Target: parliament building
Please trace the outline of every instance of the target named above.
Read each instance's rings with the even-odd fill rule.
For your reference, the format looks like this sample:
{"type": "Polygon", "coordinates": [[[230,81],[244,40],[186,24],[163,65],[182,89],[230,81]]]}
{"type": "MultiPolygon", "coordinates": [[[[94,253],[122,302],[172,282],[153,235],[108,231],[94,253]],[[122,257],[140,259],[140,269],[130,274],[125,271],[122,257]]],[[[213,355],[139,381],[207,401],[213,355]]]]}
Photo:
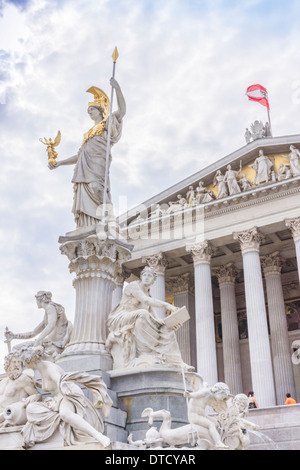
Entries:
{"type": "MultiPolygon", "coordinates": [[[[153,197],[119,218],[122,234],[134,247],[130,260],[125,263],[113,301],[117,303],[124,283],[138,278],[144,265],[152,266],[158,275],[151,292],[152,296],[181,307],[186,305],[191,318],[176,333],[184,361],[192,366],[211,385],[220,381],[227,383],[232,394],[254,392],[260,407],[272,407],[284,404],[286,393],[290,393],[296,400],[300,401],[300,366],[297,353],[300,342],[300,291],[299,280],[300,258],[300,151],[300,135],[272,137],[261,128],[261,133],[246,136],[246,145],[153,197]]],[[[157,314],[163,317],[169,313],[158,308],[157,314]]]]}

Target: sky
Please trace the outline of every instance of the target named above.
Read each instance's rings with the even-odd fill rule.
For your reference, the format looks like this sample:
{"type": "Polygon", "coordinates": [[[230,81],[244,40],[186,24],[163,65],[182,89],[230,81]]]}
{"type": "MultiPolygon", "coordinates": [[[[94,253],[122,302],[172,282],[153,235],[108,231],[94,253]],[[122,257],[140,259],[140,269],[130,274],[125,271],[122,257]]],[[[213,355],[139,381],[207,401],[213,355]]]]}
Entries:
{"type": "Polygon", "coordinates": [[[38,290],[52,291],[54,300],[64,305],[69,320],[74,320],[75,294],[67,259],[59,251],[58,237],[75,228],[72,212],[72,166],[63,166],[54,171],[48,170],[46,148],[38,139],[53,137],[61,130],[62,139],[58,149],[58,160],[77,154],[83,135],[92,125],[86,109],[91,96],[86,90],[93,85],[101,88],[110,96],[109,80],[112,74],[112,51],[118,46],[119,56],[116,66],[116,76],[125,97],[127,108],[121,141],[112,149],[111,186],[113,202],[118,215],[245,145],[244,132],[255,119],[267,121],[266,108],[247,99],[245,93],[248,86],[258,83],[267,88],[270,102],[273,136],[299,134],[300,82],[299,54],[300,32],[300,2],[296,0],[181,0],[0,0],[0,261],[0,373],[7,348],[3,341],[6,325],[15,333],[30,331],[43,319],[43,311],[37,309],[34,296],[38,290]]]}

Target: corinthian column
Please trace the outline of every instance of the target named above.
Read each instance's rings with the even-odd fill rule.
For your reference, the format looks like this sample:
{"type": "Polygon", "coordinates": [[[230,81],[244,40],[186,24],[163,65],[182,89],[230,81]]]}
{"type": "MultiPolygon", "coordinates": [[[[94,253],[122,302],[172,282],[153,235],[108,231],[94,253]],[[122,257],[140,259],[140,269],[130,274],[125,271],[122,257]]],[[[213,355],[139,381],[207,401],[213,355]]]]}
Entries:
{"type": "Polygon", "coordinates": [[[288,390],[295,397],[295,388],[293,370],[291,358],[291,353],[289,344],[287,324],[281,278],[282,261],[278,253],[278,252],[261,257],[262,265],[266,281],[267,297],[268,303],[269,319],[271,335],[271,342],[273,359],[274,375],[276,388],[277,404],[280,405],[285,403],[285,396],[288,390]]]}
{"type": "MultiPolygon", "coordinates": [[[[176,332],[176,334],[183,360],[186,364],[190,364],[195,367],[194,361],[195,357],[194,352],[194,341],[191,345],[191,332],[194,332],[194,303],[192,300],[192,294],[190,293],[191,275],[190,273],[186,273],[175,276],[172,276],[166,279],[166,296],[173,296],[174,300],[174,305],[177,307],[181,307],[185,306],[189,312],[190,316],[190,320],[184,323],[176,332]]],[[[194,335],[192,335],[192,339],[194,339],[194,335]]]]}
{"type": "Polygon", "coordinates": [[[298,269],[298,276],[300,281],[300,217],[298,218],[294,218],[285,220],[286,225],[290,230],[293,236],[296,252],[297,265],[298,269]]]}
{"type": "MultiPolygon", "coordinates": [[[[167,260],[164,254],[160,252],[160,253],[148,257],[143,260],[149,267],[153,268],[157,276],[156,280],[150,290],[151,296],[154,298],[161,300],[165,302],[166,298],[165,289],[165,272],[167,264],[167,260]]],[[[156,313],[160,318],[164,318],[166,314],[165,308],[155,308],[156,313]]]]}
{"type": "Polygon", "coordinates": [[[187,251],[192,253],[194,264],[195,292],[195,312],[196,332],[197,354],[197,371],[210,386],[214,385],[218,380],[217,367],[216,348],[215,333],[214,318],[213,301],[210,263],[213,252],[212,248],[208,242],[206,241],[201,243],[187,247],[187,251]]]}
{"type": "Polygon", "coordinates": [[[252,382],[252,387],[257,398],[260,407],[267,407],[276,405],[270,345],[269,338],[262,276],[259,253],[260,249],[260,245],[263,238],[256,227],[249,230],[234,234],[234,239],[239,241],[242,250],[246,301],[249,342],[252,382]]]}
{"type": "Polygon", "coordinates": [[[122,272],[122,265],[131,255],[130,250],[116,240],[102,240],[95,234],[79,240],[71,240],[64,243],[60,246],[61,253],[66,255],[70,261],[69,268],[70,272],[76,274],[73,284],[76,291],[76,300],[74,324],[73,331],[70,342],[57,362],[63,362],[65,370],[70,370],[74,359],[79,370],[108,370],[112,366],[111,357],[105,347],[107,331],[106,324],[108,315],[112,308],[112,294],[115,287],[116,276],[122,272]]]}
{"type": "Polygon", "coordinates": [[[220,289],[221,307],[222,333],[223,354],[224,362],[224,369],[225,383],[229,386],[231,393],[235,395],[243,391],[241,366],[238,325],[235,292],[235,284],[236,278],[239,272],[232,263],[215,269],[214,273],[217,275],[220,289]]]}

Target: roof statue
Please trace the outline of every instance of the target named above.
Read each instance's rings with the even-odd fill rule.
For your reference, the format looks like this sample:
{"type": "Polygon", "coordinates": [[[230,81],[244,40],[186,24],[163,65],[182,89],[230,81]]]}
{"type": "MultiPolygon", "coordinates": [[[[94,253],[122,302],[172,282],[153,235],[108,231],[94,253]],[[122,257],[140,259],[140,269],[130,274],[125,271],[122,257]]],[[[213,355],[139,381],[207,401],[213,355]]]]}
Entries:
{"type": "Polygon", "coordinates": [[[290,169],[293,177],[295,177],[300,176],[300,151],[293,145],[291,145],[290,148],[290,152],[287,157],[286,157],[290,164],[290,169]]]}
{"type": "MultiPolygon", "coordinates": [[[[285,154],[272,154],[266,155],[263,149],[258,149],[258,154],[250,163],[239,161],[239,169],[233,168],[238,162],[229,163],[224,167],[219,169],[204,179],[189,185],[181,188],[180,193],[170,195],[170,200],[155,201],[149,209],[149,217],[151,214],[151,220],[156,219],[170,217],[175,213],[179,213],[196,209],[204,205],[214,205],[218,204],[219,200],[226,200],[232,196],[237,197],[243,197],[244,194],[267,185],[271,185],[285,180],[289,180],[300,176],[300,150],[295,147],[295,145],[289,145],[290,152],[285,154]]],[[[253,125],[251,129],[256,131],[257,139],[267,135],[268,123],[264,125],[257,120],[253,125]]],[[[130,225],[136,225],[140,223],[146,224],[148,220],[146,207],[143,213],[143,219],[140,216],[131,218],[130,225]]],[[[246,135],[249,144],[253,135],[247,128],[246,135]]]]}
{"type": "Polygon", "coordinates": [[[271,179],[271,172],[273,168],[273,164],[269,158],[269,157],[264,154],[263,150],[259,150],[259,155],[255,160],[253,164],[252,164],[248,166],[254,169],[256,173],[255,182],[256,185],[263,183],[268,183],[271,179]]]}
{"type": "Polygon", "coordinates": [[[251,124],[250,129],[246,127],[245,135],[245,139],[247,144],[248,144],[253,141],[271,136],[270,124],[267,122],[263,125],[262,121],[256,120],[251,124]]]}

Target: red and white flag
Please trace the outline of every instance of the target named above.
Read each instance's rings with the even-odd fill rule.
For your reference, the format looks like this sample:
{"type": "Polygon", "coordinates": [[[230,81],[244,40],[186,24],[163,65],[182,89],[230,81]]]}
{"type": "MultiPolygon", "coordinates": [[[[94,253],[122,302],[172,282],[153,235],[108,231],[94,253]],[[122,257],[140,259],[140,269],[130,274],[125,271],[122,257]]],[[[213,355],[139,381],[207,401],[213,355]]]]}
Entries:
{"type": "Polygon", "coordinates": [[[246,94],[251,101],[256,101],[263,105],[264,106],[266,106],[268,110],[270,110],[267,89],[262,86],[258,84],[251,86],[247,88],[246,94]]]}

